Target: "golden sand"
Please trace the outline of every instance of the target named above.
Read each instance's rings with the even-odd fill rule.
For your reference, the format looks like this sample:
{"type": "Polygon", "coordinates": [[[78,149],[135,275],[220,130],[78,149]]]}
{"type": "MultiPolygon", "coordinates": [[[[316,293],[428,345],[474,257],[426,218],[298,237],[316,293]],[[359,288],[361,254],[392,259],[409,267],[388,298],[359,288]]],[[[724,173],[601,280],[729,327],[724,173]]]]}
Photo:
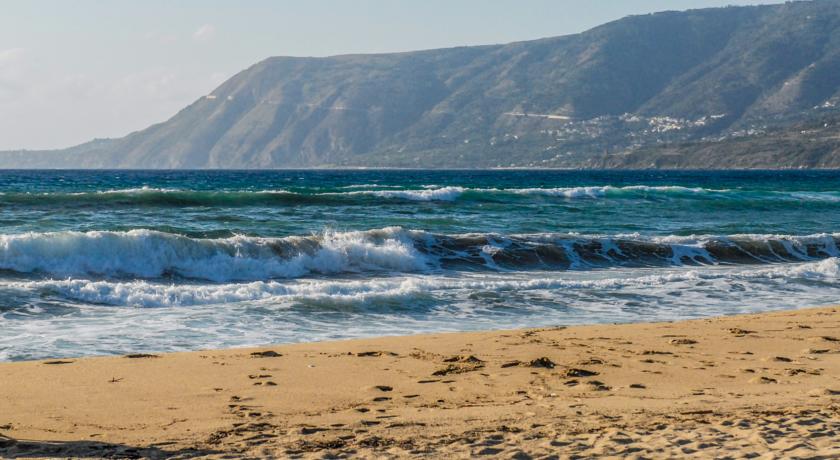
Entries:
{"type": "Polygon", "coordinates": [[[655,458],[670,457],[840,457],[840,308],[825,308],[670,323],[595,326],[415,336],[147,356],[74,359],[0,364],[0,457],[264,457],[463,457],[489,455],[516,458],[619,456],[655,458]]]}

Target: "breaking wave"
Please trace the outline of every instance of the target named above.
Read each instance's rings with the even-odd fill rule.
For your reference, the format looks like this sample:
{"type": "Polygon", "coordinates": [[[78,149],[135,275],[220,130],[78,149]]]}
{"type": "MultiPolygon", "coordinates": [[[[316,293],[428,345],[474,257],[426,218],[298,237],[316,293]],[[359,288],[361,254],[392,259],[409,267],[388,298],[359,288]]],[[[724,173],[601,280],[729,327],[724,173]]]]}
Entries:
{"type": "Polygon", "coordinates": [[[503,235],[494,233],[449,235],[389,227],[375,230],[348,232],[325,231],[319,234],[273,238],[242,236],[215,239],[197,238],[150,230],[32,233],[0,235],[0,269],[21,273],[31,273],[50,276],[83,276],[150,279],[167,278],[199,279],[217,282],[240,281],[259,281],[340,274],[387,272],[404,273],[451,271],[589,270],[616,267],[663,267],[672,266],[766,264],[813,261],[840,256],[838,233],[802,236],[780,235],[679,236],[651,237],[636,234],[603,236],[590,236],[571,234],[543,234],[503,235]]]}

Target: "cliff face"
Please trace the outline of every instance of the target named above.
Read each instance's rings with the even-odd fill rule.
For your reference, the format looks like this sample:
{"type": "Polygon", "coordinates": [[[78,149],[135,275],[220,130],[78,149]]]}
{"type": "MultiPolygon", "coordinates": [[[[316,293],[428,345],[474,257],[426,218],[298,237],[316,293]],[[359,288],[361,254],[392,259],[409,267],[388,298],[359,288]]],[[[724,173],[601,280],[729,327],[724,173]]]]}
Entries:
{"type": "Polygon", "coordinates": [[[604,160],[604,152],[662,152],[649,146],[724,136],[773,124],[790,124],[810,118],[815,107],[829,111],[840,98],[840,0],[821,0],[780,5],[697,10],[628,17],[576,35],[509,44],[392,54],[339,56],[324,58],[270,58],[244,70],[167,121],[119,139],[96,142],[57,152],[20,152],[0,156],[0,167],[204,168],[270,168],[348,166],[477,167],[510,166],[621,166],[621,160],[604,160]]]}

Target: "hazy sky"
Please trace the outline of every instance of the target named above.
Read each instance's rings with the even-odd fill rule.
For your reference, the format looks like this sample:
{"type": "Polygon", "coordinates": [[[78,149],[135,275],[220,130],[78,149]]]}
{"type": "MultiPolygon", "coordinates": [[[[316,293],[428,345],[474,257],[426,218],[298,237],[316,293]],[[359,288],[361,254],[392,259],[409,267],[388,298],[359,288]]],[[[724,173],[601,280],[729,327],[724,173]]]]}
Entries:
{"type": "Polygon", "coordinates": [[[766,1],[712,0],[253,0],[243,1],[191,0],[149,0],[121,1],[99,0],[0,0],[0,149],[68,147],[97,137],[117,137],[166,119],[237,72],[269,56],[284,55],[320,56],[347,53],[400,51],[473,44],[499,43],[573,33],[631,14],[737,4],[774,3],[766,1]]]}

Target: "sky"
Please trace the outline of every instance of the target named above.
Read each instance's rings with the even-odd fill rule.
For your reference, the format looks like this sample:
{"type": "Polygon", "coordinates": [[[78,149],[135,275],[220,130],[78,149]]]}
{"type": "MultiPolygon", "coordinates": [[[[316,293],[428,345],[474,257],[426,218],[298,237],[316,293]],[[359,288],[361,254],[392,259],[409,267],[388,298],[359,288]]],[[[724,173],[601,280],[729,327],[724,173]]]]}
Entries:
{"type": "Polygon", "coordinates": [[[65,148],[97,138],[118,137],[165,120],[230,77],[253,64],[271,56],[326,56],[335,54],[392,52],[466,45],[501,43],[576,33],[621,17],[658,11],[766,3],[774,1],[715,0],[251,0],[247,1],[191,0],[0,0],[0,150],[65,148]]]}

